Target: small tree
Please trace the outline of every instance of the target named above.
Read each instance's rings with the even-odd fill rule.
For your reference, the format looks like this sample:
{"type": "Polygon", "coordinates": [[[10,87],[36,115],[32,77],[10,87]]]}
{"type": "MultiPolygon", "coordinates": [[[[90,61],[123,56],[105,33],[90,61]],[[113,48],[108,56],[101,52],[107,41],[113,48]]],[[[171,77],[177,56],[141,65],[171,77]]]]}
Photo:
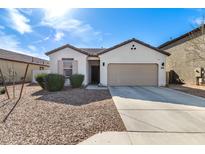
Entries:
{"type": "MultiPolygon", "coordinates": [[[[200,21],[201,22],[197,24],[198,28],[189,34],[188,40],[185,47],[186,55],[186,62],[187,64],[195,69],[198,67],[204,67],[205,63],[205,26],[204,22],[205,22],[204,16],[203,16],[200,21]]],[[[199,77],[196,77],[196,83],[198,86],[199,82],[199,77]]],[[[204,83],[204,74],[202,74],[202,83],[204,83]]]]}
{"type": "Polygon", "coordinates": [[[7,71],[8,69],[8,74],[9,82],[11,82],[13,86],[13,98],[15,98],[15,86],[17,75],[17,74],[14,68],[14,65],[13,62],[11,67],[8,67],[7,71]]]}
{"type": "Polygon", "coordinates": [[[205,61],[205,30],[204,17],[202,17],[201,21],[202,22],[197,24],[198,28],[198,30],[190,33],[188,39],[187,43],[185,47],[185,51],[187,51],[186,57],[187,55],[187,60],[188,62],[192,62],[193,66],[197,65],[199,61],[205,61]]]}

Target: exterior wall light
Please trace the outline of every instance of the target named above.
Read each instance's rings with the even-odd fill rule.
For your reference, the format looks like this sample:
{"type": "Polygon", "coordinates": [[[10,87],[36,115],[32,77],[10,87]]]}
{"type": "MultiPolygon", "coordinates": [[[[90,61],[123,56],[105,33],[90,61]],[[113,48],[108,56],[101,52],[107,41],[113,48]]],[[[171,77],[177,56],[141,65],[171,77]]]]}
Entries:
{"type": "Polygon", "coordinates": [[[161,65],[161,69],[164,69],[164,62],[162,62],[161,65]]]}

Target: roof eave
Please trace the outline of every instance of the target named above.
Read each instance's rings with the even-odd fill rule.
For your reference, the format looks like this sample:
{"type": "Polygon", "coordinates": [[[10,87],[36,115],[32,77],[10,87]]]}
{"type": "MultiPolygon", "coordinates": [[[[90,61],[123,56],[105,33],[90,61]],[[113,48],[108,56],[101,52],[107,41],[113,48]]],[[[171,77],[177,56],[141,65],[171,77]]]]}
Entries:
{"type": "Polygon", "coordinates": [[[156,51],[161,53],[162,54],[169,56],[171,55],[171,54],[167,52],[160,49],[154,47],[150,45],[138,40],[134,38],[130,39],[126,41],[123,42],[111,47],[106,49],[99,53],[97,54],[100,55],[101,55],[110,51],[117,48],[122,46],[133,41],[140,44],[152,49],[156,51]]]}
{"type": "MultiPolygon", "coordinates": [[[[165,47],[173,43],[186,37],[187,37],[193,33],[195,33],[199,31],[200,31],[201,26],[199,27],[198,27],[180,36],[172,40],[168,41],[164,43],[157,47],[160,49],[165,47]]],[[[203,26],[205,27],[205,23],[203,26]]]]}
{"type": "Polygon", "coordinates": [[[86,55],[90,55],[88,53],[83,50],[73,46],[69,44],[65,44],[67,45],[64,45],[60,47],[45,53],[48,57],[49,55],[54,53],[58,51],[66,48],[70,48],[79,52],[86,55]]]}

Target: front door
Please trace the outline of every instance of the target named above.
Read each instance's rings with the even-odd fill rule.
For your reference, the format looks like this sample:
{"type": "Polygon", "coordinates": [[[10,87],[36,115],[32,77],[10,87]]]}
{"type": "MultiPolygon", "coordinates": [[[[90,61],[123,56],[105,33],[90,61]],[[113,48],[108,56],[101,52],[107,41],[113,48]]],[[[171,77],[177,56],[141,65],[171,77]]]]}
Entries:
{"type": "Polygon", "coordinates": [[[94,84],[98,84],[99,83],[100,73],[99,69],[100,71],[99,66],[91,66],[91,83],[94,84]]]}

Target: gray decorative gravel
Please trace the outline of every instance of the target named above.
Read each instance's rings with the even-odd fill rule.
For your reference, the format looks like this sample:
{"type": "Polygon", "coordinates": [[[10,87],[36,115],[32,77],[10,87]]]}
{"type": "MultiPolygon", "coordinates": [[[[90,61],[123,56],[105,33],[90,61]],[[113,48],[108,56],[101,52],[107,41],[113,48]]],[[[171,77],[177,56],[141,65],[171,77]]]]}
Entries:
{"type": "MultiPolygon", "coordinates": [[[[3,119],[13,106],[15,101],[9,100],[10,101],[5,100],[5,95],[0,95],[0,144],[76,144],[99,132],[106,131],[124,131],[126,130],[113,102],[108,90],[97,90],[75,89],[68,88],[60,92],[47,92],[42,90],[39,86],[26,84],[23,97],[15,109],[5,123],[1,123],[3,119]]],[[[16,91],[19,92],[20,86],[19,84],[16,91]]],[[[8,88],[11,92],[11,87],[8,88]]]]}

